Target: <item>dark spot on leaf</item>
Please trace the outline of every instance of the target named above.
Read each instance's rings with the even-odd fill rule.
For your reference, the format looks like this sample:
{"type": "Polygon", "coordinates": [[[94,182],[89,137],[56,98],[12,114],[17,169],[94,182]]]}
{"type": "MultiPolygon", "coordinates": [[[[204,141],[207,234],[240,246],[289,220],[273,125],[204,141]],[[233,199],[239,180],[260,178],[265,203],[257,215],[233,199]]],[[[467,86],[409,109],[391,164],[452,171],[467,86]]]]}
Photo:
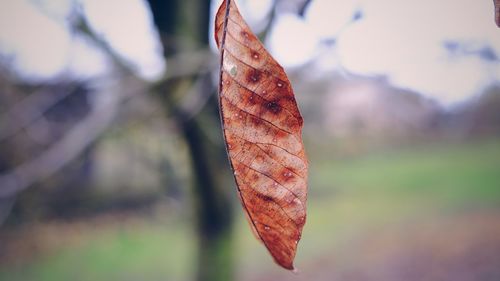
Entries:
{"type": "Polygon", "coordinates": [[[249,93],[251,94],[247,97],[247,103],[251,105],[255,105],[256,103],[256,98],[253,93],[249,93]]]}
{"type": "Polygon", "coordinates": [[[274,198],[264,194],[256,192],[256,196],[262,200],[266,202],[273,202],[275,201],[274,198]]]}
{"type": "Polygon", "coordinates": [[[273,141],[277,142],[281,139],[287,138],[288,137],[288,133],[285,132],[281,130],[276,130],[274,133],[273,141]]]}
{"type": "Polygon", "coordinates": [[[292,180],[294,178],[294,174],[289,169],[285,168],[286,169],[283,169],[280,176],[283,181],[286,182],[292,180]]]}
{"type": "Polygon", "coordinates": [[[270,101],[272,102],[266,101],[265,103],[265,107],[271,112],[274,114],[279,114],[277,113],[281,112],[281,106],[275,101],[270,101]]]}
{"type": "Polygon", "coordinates": [[[259,81],[261,77],[261,72],[258,70],[255,69],[253,70],[248,71],[247,76],[247,81],[251,83],[255,83],[259,81]]]}

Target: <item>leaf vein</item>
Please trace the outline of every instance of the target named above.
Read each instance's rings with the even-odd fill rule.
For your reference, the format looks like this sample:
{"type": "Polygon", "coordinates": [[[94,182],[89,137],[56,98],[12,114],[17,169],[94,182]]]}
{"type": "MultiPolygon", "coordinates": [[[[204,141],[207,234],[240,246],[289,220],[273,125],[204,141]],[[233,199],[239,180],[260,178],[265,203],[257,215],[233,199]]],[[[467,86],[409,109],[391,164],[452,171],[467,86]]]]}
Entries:
{"type": "MultiPolygon", "coordinates": [[[[258,143],[253,142],[242,137],[238,135],[233,133],[234,136],[246,142],[251,144],[251,145],[255,146],[260,150],[266,154],[269,158],[275,160],[278,164],[294,174],[300,178],[300,179],[305,180],[305,178],[294,171],[276,159],[272,157],[269,153],[259,146],[258,143]]],[[[279,147],[278,145],[277,147],[279,147]]]]}
{"type": "MultiPolygon", "coordinates": [[[[283,212],[290,222],[291,221],[297,227],[299,226],[291,216],[284,208],[281,204],[278,203],[278,199],[268,195],[258,190],[251,188],[251,190],[259,194],[261,194],[265,196],[267,196],[272,199],[273,203],[274,204],[278,206],[283,212]]],[[[249,186],[251,185],[243,179],[240,180],[246,185],[249,186]]],[[[278,223],[277,224],[279,225],[284,229],[286,230],[284,226],[278,223]]],[[[242,162],[237,161],[240,163],[242,162]]],[[[268,216],[269,217],[271,218],[272,217],[268,216]]]]}
{"type": "MultiPolygon", "coordinates": [[[[233,78],[227,71],[223,70],[222,71],[224,72],[229,75],[227,76],[232,80],[239,86],[261,98],[265,101],[267,102],[271,102],[270,100],[255,92],[255,90],[252,90],[247,87],[239,81],[233,78]]],[[[299,117],[296,115],[289,109],[278,104],[276,105],[279,107],[290,114],[293,117],[300,121],[299,117]]]]}
{"type": "Polygon", "coordinates": [[[285,129],[280,127],[272,122],[254,114],[253,114],[242,108],[233,103],[225,94],[221,95],[230,105],[243,112],[246,114],[263,121],[271,125],[279,130],[284,132],[292,136],[296,141],[300,142],[300,140],[298,140],[295,134],[285,129]]]}
{"type": "Polygon", "coordinates": [[[294,196],[298,199],[302,206],[305,211],[304,204],[297,194],[290,189],[280,183],[275,179],[271,176],[250,166],[236,159],[233,160],[252,170],[256,172],[257,173],[261,174],[277,183],[278,185],[287,190],[294,196]]]}

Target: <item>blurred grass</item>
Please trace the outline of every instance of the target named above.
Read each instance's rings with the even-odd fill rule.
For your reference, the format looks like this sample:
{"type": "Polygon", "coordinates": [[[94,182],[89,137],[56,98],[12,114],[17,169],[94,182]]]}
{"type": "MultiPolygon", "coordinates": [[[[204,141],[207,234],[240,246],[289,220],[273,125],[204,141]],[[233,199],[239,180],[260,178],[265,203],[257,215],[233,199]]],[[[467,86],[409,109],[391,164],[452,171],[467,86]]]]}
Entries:
{"type": "MultiPolygon", "coordinates": [[[[298,266],[310,264],[319,258],[335,253],[335,249],[348,245],[359,236],[365,236],[384,228],[399,225],[409,224],[442,216],[451,216],[473,210],[496,209],[500,202],[500,140],[492,140],[464,143],[439,143],[381,150],[350,157],[336,157],[334,152],[313,147],[308,151],[311,165],[308,217],[296,262],[298,266]]],[[[54,253],[28,263],[16,266],[0,266],[0,280],[52,280],[189,280],[192,276],[195,253],[195,244],[190,223],[185,220],[159,224],[152,219],[126,228],[120,227],[120,223],[81,235],[82,242],[61,249],[54,253]]],[[[236,233],[237,264],[241,276],[249,276],[256,272],[283,272],[273,264],[263,247],[254,239],[242,214],[238,214],[236,233]]]]}
{"type": "Polygon", "coordinates": [[[428,200],[436,200],[446,204],[456,204],[465,201],[473,204],[476,199],[483,203],[497,203],[500,198],[500,143],[496,141],[485,141],[481,142],[459,143],[444,144],[440,143],[417,146],[403,149],[389,150],[344,160],[323,160],[318,163],[313,163],[313,171],[311,175],[311,195],[331,192],[369,195],[371,196],[383,193],[388,193],[392,196],[424,196],[429,195],[428,200]]]}
{"type": "Polygon", "coordinates": [[[178,280],[187,280],[191,262],[194,257],[194,244],[188,242],[193,238],[187,226],[180,223],[176,227],[153,224],[132,224],[124,228],[117,227],[121,222],[114,222],[107,226],[100,226],[96,229],[89,225],[89,232],[81,235],[82,242],[62,249],[48,257],[43,257],[27,265],[20,265],[8,268],[2,268],[0,275],[0,280],[34,280],[41,281],[64,280],[164,280],[164,276],[170,276],[178,280]]]}

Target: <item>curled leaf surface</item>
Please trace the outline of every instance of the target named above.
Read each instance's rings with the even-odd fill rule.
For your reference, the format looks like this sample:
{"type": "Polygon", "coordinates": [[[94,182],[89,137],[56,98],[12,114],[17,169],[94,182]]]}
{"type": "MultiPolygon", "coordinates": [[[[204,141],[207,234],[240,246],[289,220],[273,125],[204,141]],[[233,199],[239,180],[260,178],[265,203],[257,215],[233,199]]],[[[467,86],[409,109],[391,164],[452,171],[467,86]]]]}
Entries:
{"type": "Polygon", "coordinates": [[[299,111],[289,79],[283,69],[267,51],[249,27],[240,14],[234,0],[224,0],[217,13],[215,23],[215,38],[221,54],[220,90],[219,94],[221,115],[225,140],[240,199],[254,233],[263,243],[278,264],[287,269],[294,270],[293,262],[306,218],[307,176],[308,167],[301,135],[303,120],[299,111]]]}

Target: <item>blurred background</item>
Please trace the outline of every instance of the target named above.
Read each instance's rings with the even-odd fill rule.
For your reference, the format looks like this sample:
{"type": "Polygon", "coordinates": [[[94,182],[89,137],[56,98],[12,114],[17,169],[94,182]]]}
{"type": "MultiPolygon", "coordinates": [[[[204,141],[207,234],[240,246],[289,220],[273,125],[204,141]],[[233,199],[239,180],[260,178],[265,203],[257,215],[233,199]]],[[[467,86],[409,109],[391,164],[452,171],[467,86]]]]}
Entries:
{"type": "Polygon", "coordinates": [[[493,20],[493,1],[462,0],[422,1],[372,0],[237,0],[241,12],[275,58],[286,67],[305,121],[304,138],[310,164],[308,217],[295,263],[301,272],[297,276],[276,266],[264,247],[253,237],[241,210],[222,141],[217,101],[218,57],[213,38],[213,16],[220,1],[192,0],[177,1],[143,0],[0,0],[0,280],[245,280],[382,280],[386,281],[439,280],[500,281],[500,32],[493,20]]]}

